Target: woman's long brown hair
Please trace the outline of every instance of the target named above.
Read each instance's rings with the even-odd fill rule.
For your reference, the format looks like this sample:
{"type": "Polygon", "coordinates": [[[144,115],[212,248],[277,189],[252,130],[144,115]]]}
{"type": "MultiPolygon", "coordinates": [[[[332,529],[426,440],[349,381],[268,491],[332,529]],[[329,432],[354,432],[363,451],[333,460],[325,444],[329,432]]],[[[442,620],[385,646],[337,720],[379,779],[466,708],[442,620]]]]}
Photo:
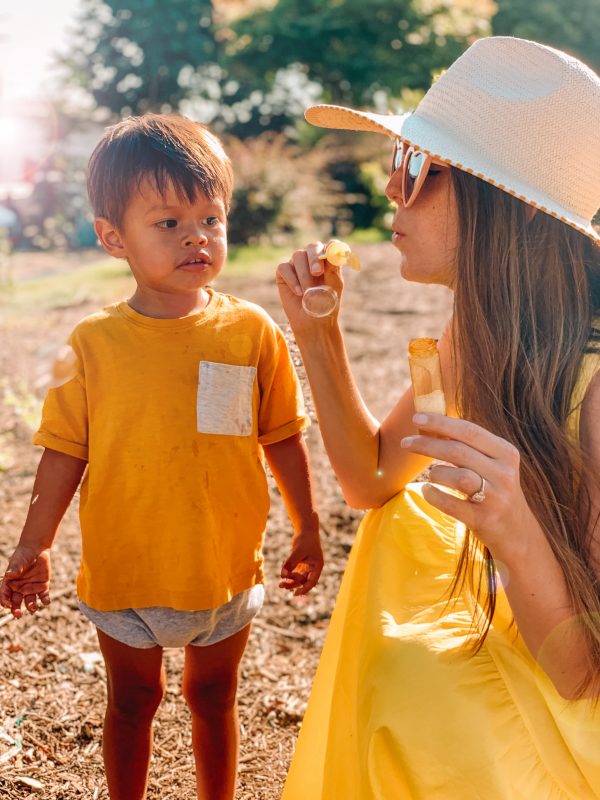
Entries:
{"type": "MultiPolygon", "coordinates": [[[[592,565],[591,532],[597,523],[587,487],[597,475],[586,474],[585,455],[568,434],[567,421],[572,408],[572,397],[586,351],[599,345],[600,333],[593,325],[600,316],[600,248],[588,237],[542,211],[531,217],[531,207],[463,170],[451,170],[459,215],[459,238],[455,292],[453,334],[458,370],[457,406],[461,417],[474,421],[515,445],[521,454],[521,483],[526,499],[541,526],[564,573],[574,607],[592,654],[588,677],[578,690],[581,695],[600,691],[600,580],[592,565]]],[[[467,530],[453,586],[455,592],[468,581],[482,615],[477,622],[476,652],[482,645],[490,628],[496,603],[497,577],[491,553],[467,530]]]]}

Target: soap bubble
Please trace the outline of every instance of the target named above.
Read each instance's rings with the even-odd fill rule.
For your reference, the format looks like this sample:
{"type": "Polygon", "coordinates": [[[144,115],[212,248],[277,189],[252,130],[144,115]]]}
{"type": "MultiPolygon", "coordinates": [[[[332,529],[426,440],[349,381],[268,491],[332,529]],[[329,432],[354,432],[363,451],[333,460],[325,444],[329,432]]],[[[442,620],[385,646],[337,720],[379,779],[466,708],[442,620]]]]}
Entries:
{"type": "MultiPolygon", "coordinates": [[[[321,285],[307,289],[304,293],[302,299],[303,310],[311,317],[324,317],[330,315],[337,307],[339,300],[338,294],[331,286],[321,285]]],[[[347,244],[334,238],[328,245],[325,251],[318,259],[327,261],[332,265],[338,267],[349,266],[356,271],[360,271],[360,261],[347,244]]]]}
{"type": "Polygon", "coordinates": [[[77,374],[77,368],[78,360],[76,354],[70,346],[65,344],[57,352],[51,362],[44,358],[37,371],[38,375],[35,383],[36,389],[44,389],[57,388],[65,384],[74,378],[77,374]]]}
{"type": "Polygon", "coordinates": [[[310,288],[305,291],[302,298],[302,307],[306,314],[313,317],[324,317],[330,315],[336,308],[338,304],[338,293],[331,287],[323,285],[310,288]]]}

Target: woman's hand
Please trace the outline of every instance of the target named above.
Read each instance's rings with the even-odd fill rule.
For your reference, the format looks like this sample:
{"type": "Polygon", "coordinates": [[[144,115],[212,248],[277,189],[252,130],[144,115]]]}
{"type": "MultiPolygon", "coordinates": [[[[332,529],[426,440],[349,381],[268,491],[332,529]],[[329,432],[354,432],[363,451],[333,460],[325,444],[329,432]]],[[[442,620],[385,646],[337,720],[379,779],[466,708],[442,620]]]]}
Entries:
{"type": "Polygon", "coordinates": [[[334,289],[340,300],[343,289],[343,280],[341,274],[341,268],[332,265],[323,258],[325,247],[320,241],[309,244],[305,249],[295,251],[289,261],[283,262],[278,265],[276,273],[276,283],[279,290],[281,302],[289,322],[294,332],[304,329],[314,329],[314,325],[329,321],[337,317],[339,306],[330,315],[320,318],[315,318],[305,313],[302,307],[302,296],[307,289],[315,286],[326,285],[334,289]]]}
{"type": "Polygon", "coordinates": [[[432,465],[429,469],[429,477],[432,483],[446,486],[463,494],[463,499],[445,492],[428,483],[423,489],[423,498],[441,511],[464,523],[493,554],[504,561],[506,556],[512,557],[523,542],[522,532],[537,523],[521,489],[519,452],[512,444],[473,423],[436,414],[415,414],[413,421],[423,435],[405,437],[400,444],[404,449],[449,463],[432,465]]]}

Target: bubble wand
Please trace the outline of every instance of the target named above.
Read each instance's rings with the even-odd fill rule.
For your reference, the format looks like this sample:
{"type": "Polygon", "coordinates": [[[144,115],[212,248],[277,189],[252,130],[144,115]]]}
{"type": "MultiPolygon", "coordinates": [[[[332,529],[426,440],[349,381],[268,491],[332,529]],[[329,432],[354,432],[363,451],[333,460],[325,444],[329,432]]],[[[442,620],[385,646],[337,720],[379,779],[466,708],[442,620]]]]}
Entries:
{"type": "MultiPolygon", "coordinates": [[[[313,317],[324,317],[330,315],[337,307],[339,300],[338,294],[334,288],[326,285],[318,285],[305,290],[302,299],[302,306],[305,313],[313,317]]],[[[326,260],[335,267],[349,266],[356,271],[360,271],[361,267],[358,257],[353,253],[348,244],[334,238],[327,246],[324,253],[319,256],[319,260],[326,260]]]]}

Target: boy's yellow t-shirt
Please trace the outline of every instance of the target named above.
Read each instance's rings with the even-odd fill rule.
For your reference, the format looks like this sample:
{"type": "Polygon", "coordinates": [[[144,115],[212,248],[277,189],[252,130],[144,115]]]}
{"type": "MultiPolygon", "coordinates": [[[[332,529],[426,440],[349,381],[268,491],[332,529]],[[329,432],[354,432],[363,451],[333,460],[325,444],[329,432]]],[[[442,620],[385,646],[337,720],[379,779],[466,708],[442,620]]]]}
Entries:
{"type": "Polygon", "coordinates": [[[77,357],[77,374],[64,385],[48,390],[40,428],[32,440],[36,444],[89,461],[79,496],[83,555],[77,582],[78,596],[90,607],[101,610],[156,606],[193,610],[215,608],[262,579],[262,544],[269,503],[262,445],[280,441],[304,429],[308,425],[299,384],[283,335],[265,311],[253,304],[210,290],[210,302],[202,313],[179,319],[145,318],[122,301],[80,321],[68,340],[77,357]]]}

